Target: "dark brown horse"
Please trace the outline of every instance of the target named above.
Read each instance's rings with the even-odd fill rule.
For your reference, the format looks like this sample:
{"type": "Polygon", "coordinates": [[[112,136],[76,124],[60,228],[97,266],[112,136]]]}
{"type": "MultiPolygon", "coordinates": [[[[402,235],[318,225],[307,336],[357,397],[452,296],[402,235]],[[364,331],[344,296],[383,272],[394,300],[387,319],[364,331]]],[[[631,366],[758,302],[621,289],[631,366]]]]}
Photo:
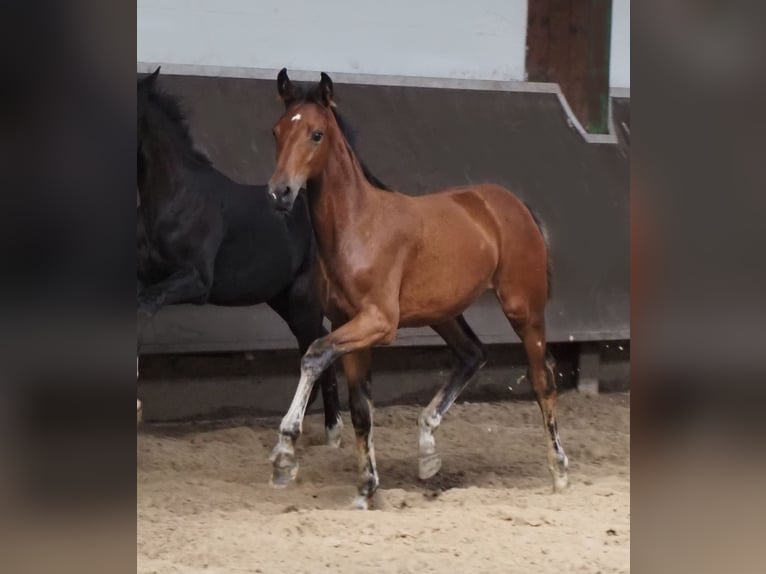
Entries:
{"type": "Polygon", "coordinates": [[[294,445],[302,430],[302,420],[315,379],[340,356],[348,379],[350,409],[357,442],[361,479],[356,507],[366,508],[378,484],[372,436],[372,403],[370,393],[370,346],[393,343],[399,327],[431,326],[446,342],[459,360],[449,380],[419,416],[419,477],[424,480],[439,472],[441,462],[435,448],[434,434],[447,410],[487,358],[481,344],[461,314],[486,290],[493,289],[509,322],[523,342],[529,361],[528,375],[535,390],[545,426],[549,466],[555,491],[566,487],[568,460],[560,443],[555,416],[556,388],[553,365],[546,355],[544,312],[549,292],[548,257],[545,236],[528,208],[506,188],[490,184],[460,187],[420,197],[412,197],[372,186],[339,127],[334,109],[332,80],[324,73],[313,92],[297,92],[283,69],[278,78],[278,90],[287,110],[273,128],[277,144],[277,164],[268,188],[279,207],[290,210],[301,188],[307,188],[324,278],[324,303],[335,330],[314,342],[303,357],[300,383],[290,409],[280,424],[280,437],[271,457],[274,464],[272,485],[284,486],[298,473],[294,445]]]}

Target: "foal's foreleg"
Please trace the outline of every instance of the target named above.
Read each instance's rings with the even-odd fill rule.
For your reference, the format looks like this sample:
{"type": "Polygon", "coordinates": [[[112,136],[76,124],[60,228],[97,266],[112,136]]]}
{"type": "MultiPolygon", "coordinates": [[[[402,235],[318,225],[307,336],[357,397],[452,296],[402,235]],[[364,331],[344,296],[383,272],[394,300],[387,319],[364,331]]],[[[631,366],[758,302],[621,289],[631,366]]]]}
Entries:
{"type": "MultiPolygon", "coordinates": [[[[305,274],[295,281],[288,291],[280,295],[267,303],[287,322],[291,331],[297,338],[302,356],[307,352],[313,342],[328,334],[322,325],[322,315],[319,301],[312,296],[309,290],[312,286],[306,285],[305,274]]],[[[343,426],[340,410],[336,379],[334,369],[328,368],[318,378],[314,385],[307,401],[307,407],[312,404],[316,397],[320,386],[322,390],[326,437],[329,445],[335,447],[340,447],[343,426]]]]}
{"type": "Polygon", "coordinates": [[[319,351],[323,337],[310,346],[303,358],[301,364],[301,375],[296,392],[287,413],[283,418],[280,425],[278,441],[272,452],[270,459],[273,464],[273,469],[271,483],[275,488],[282,488],[286,486],[297,476],[298,464],[295,455],[295,444],[302,431],[302,422],[316,382],[323,369],[330,365],[335,358],[328,353],[319,351]],[[320,358],[319,363],[310,359],[320,358]],[[325,364],[320,369],[319,364],[325,364]]]}
{"type": "Polygon", "coordinates": [[[371,350],[367,348],[348,353],[341,358],[348,383],[349,395],[349,405],[356,438],[358,461],[360,480],[358,490],[359,495],[354,503],[354,507],[360,509],[368,509],[369,501],[380,483],[376,468],[372,430],[373,407],[371,395],[371,350]]]}
{"type": "MultiPolygon", "coordinates": [[[[366,348],[378,343],[392,341],[396,332],[397,321],[384,313],[374,306],[369,306],[350,321],[338,329],[314,342],[303,357],[301,364],[301,375],[297,390],[287,414],[282,420],[279,432],[279,440],[272,453],[271,459],[273,463],[272,486],[285,487],[297,474],[298,465],[295,455],[295,442],[302,432],[302,423],[313,385],[322,372],[339,357],[347,353],[366,348]]],[[[372,463],[374,468],[374,453],[371,453],[372,463]]]]}

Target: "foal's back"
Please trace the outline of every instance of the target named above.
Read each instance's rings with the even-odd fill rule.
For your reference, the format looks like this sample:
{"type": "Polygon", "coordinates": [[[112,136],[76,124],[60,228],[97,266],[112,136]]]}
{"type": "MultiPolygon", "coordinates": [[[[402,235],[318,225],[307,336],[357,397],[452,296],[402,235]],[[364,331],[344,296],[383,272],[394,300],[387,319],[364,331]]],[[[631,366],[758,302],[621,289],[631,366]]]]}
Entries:
{"type": "Polygon", "coordinates": [[[407,255],[401,265],[400,302],[400,326],[428,325],[439,317],[459,315],[486,290],[498,288],[500,284],[516,283],[520,281],[545,282],[547,254],[544,238],[527,207],[509,190],[493,183],[452,188],[418,197],[397,194],[380,194],[382,202],[391,204],[382,212],[388,215],[381,222],[392,236],[398,237],[399,251],[406,249],[407,255]]]}

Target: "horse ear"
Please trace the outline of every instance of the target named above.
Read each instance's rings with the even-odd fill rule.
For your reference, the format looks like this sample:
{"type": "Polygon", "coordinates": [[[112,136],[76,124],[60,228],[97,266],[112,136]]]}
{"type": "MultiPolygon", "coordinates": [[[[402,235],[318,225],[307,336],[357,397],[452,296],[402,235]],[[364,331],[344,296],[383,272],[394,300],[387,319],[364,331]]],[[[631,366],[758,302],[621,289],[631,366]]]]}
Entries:
{"type": "Polygon", "coordinates": [[[282,68],[278,74],[277,81],[277,86],[280,99],[283,101],[286,107],[290,105],[296,98],[294,86],[288,76],[286,68],[282,68]]]}
{"type": "Polygon", "coordinates": [[[141,83],[147,88],[152,89],[156,81],[156,80],[160,73],[161,66],[158,66],[154,72],[147,76],[142,79],[141,83]]]}
{"type": "Polygon", "coordinates": [[[332,79],[325,73],[321,71],[321,77],[319,87],[321,98],[324,104],[329,107],[335,107],[334,96],[334,89],[332,79]]]}

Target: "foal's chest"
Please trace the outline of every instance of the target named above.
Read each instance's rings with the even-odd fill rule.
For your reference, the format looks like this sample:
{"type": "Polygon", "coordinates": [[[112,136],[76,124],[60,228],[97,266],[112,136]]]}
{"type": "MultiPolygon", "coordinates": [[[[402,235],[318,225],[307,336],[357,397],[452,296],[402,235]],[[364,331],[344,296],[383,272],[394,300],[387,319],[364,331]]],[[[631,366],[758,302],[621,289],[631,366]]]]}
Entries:
{"type": "Polygon", "coordinates": [[[358,311],[359,301],[364,296],[365,288],[365,280],[359,281],[353,275],[340,273],[339,264],[327,262],[320,257],[321,282],[320,289],[324,310],[331,319],[336,315],[340,315],[339,319],[354,317],[358,311]]]}

